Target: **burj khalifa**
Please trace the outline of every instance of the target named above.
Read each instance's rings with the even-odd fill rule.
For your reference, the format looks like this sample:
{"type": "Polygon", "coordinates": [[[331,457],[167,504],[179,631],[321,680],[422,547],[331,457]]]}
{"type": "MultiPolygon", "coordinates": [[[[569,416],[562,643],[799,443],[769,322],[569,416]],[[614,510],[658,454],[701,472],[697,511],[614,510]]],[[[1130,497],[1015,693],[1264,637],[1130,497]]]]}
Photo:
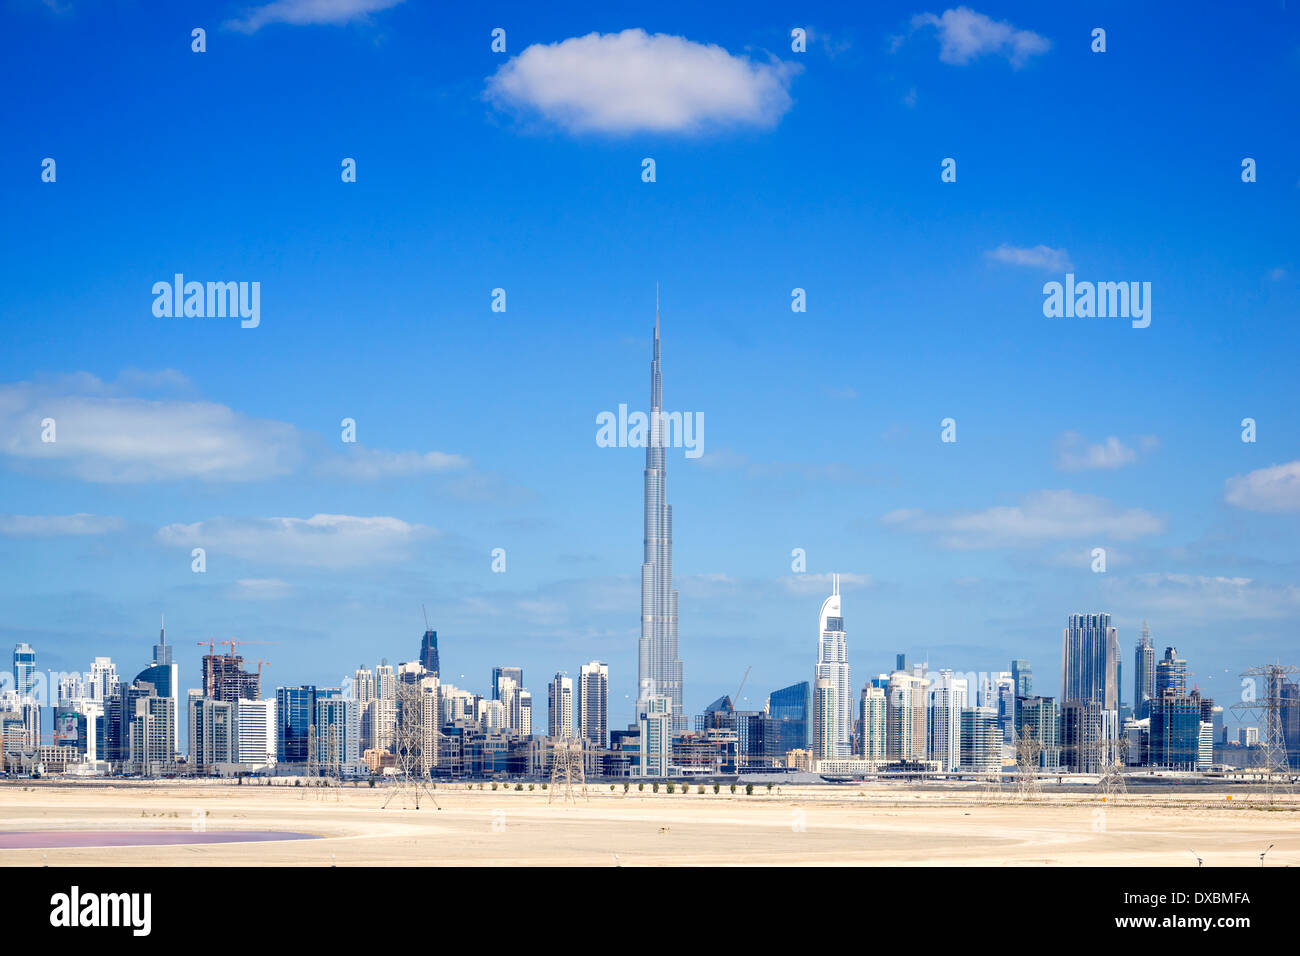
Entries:
{"type": "Polygon", "coordinates": [[[641,572],[641,634],[639,644],[638,710],[643,710],[645,701],[653,695],[670,698],[672,730],[688,730],[683,704],[682,664],[678,654],[678,593],[673,587],[672,568],[673,539],[672,532],[672,508],[666,501],[665,424],[662,413],[662,382],[661,378],[658,297],[656,292],[656,312],[651,370],[651,396],[650,425],[644,474],[644,551],[641,572]]]}

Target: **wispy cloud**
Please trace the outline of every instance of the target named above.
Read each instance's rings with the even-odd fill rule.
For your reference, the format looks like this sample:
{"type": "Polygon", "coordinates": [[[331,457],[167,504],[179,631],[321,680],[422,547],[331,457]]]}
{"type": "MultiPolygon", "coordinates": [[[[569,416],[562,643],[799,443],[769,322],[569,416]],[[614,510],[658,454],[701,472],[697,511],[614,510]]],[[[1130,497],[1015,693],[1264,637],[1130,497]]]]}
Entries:
{"type": "Polygon", "coordinates": [[[913,30],[934,26],[939,36],[941,61],[955,65],[964,65],[977,58],[987,55],[996,55],[1007,59],[1013,68],[1021,68],[1032,56],[1044,54],[1052,46],[1048,39],[1030,30],[1020,29],[1005,21],[996,21],[965,6],[945,10],[944,14],[923,13],[915,15],[912,20],[913,30]]]}
{"type": "Polygon", "coordinates": [[[1065,490],[1044,490],[1027,495],[1016,505],[992,507],[980,510],[942,514],[916,509],[900,509],[887,514],[881,519],[886,527],[908,532],[934,535],[943,547],[963,550],[1032,545],[1049,541],[1091,538],[1102,544],[1105,539],[1128,540],[1164,531],[1164,520],[1142,509],[1120,507],[1106,499],[1065,490]]]}
{"type": "Polygon", "coordinates": [[[611,34],[592,33],[555,43],[532,45],[500,67],[487,83],[486,97],[498,107],[533,113],[567,130],[581,133],[692,132],[737,126],[772,127],[793,104],[787,88],[801,67],[774,59],[764,63],[731,54],[720,46],[694,42],[682,37],[631,29],[611,34]]]}
{"type": "Polygon", "coordinates": [[[1073,267],[1066,250],[1052,248],[1042,244],[1032,247],[1016,247],[1001,243],[996,249],[987,251],[984,255],[991,260],[1005,264],[1057,271],[1066,271],[1073,267]]]}
{"type": "Polygon", "coordinates": [[[293,25],[340,24],[364,18],[370,14],[396,6],[404,0],[276,0],[270,3],[249,10],[244,16],[228,21],[225,25],[229,28],[248,33],[254,32],[271,23],[281,23],[293,25]]]}
{"type": "Polygon", "coordinates": [[[293,590],[292,586],[283,580],[272,578],[247,578],[238,580],[230,590],[229,595],[232,600],[254,601],[277,600],[289,596],[293,590]]]}
{"type": "MultiPolygon", "coordinates": [[[[1056,444],[1056,465],[1058,469],[1068,472],[1091,470],[1111,470],[1120,468],[1138,461],[1138,451],[1124,444],[1117,436],[1109,436],[1101,442],[1090,443],[1079,433],[1071,431],[1063,434],[1056,444]]],[[[1159,442],[1152,436],[1145,436],[1140,440],[1143,450],[1155,449],[1159,442]]]]}
{"type": "Polygon", "coordinates": [[[356,479],[377,479],[391,477],[403,477],[460,470],[469,466],[469,460],[461,455],[432,451],[422,453],[409,451],[398,452],[367,448],[360,446],[351,446],[346,451],[327,460],[323,467],[328,472],[356,479]]]}
{"type": "Polygon", "coordinates": [[[119,517],[105,516],[83,513],[66,515],[0,515],[0,536],[13,537],[48,537],[100,535],[122,530],[127,524],[119,517]]]}
{"type": "Polygon", "coordinates": [[[410,557],[416,544],[437,536],[436,529],[390,517],[362,517],[345,515],[318,514],[306,519],[287,517],[261,518],[219,518],[187,524],[171,524],[160,529],[157,536],[162,545],[189,549],[200,547],[210,554],[224,554],[252,562],[328,568],[346,568],[400,561],[410,557]]]}
{"type": "Polygon", "coordinates": [[[1241,476],[1230,477],[1225,484],[1225,500],[1233,506],[1256,512],[1289,512],[1300,511],[1300,460],[1256,470],[1241,476]]]}

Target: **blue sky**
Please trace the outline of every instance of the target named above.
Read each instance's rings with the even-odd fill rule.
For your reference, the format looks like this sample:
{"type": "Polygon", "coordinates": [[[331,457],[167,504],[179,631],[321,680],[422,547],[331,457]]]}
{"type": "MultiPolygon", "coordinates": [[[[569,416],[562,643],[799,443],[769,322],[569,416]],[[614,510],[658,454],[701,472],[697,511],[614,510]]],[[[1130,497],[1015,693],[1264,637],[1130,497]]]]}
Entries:
{"type": "Polygon", "coordinates": [[[610,663],[616,726],[631,718],[638,626],[642,450],[596,446],[597,414],[646,404],[655,282],[661,283],[665,406],[705,416],[704,457],[669,456],[687,705],[693,713],[749,675],[750,704],[813,671],[818,609],[832,571],[841,572],[854,681],[888,670],[897,652],[963,671],[1004,670],[1013,656],[1031,660],[1038,692],[1059,694],[1061,630],[1069,613],[1108,610],[1119,627],[1130,700],[1132,645],[1145,618],[1159,647],[1176,644],[1204,691],[1230,706],[1246,666],[1295,654],[1300,467],[1295,385],[1300,153],[1292,120],[1300,54],[1295,14],[1278,4],[1230,17],[1208,7],[1052,9],[1035,4],[778,5],[657,4],[652,11],[516,5],[466,13],[411,0],[339,0],[332,23],[311,3],[189,5],[4,0],[0,266],[0,641],[30,641],[43,668],[79,670],[108,653],[126,677],[145,664],[163,611],[187,687],[197,685],[200,639],[267,641],[268,683],[336,683],[355,666],[414,657],[426,607],[441,640],[445,680],[486,693],[491,665],[521,665],[537,700],[551,675],[597,657],[610,663]],[[194,280],[261,282],[261,322],[153,316],[151,286],[179,271],[194,280]],[[1045,318],[1042,286],[1071,271],[1081,280],[1151,282],[1152,320],[1045,318]],[[192,573],[190,547],[203,545],[208,571],[192,573]],[[340,442],[341,419],[357,421],[357,444],[340,442]],[[791,573],[791,549],[807,551],[807,574],[791,573]],[[807,52],[791,51],[791,28],[808,30],[807,52]],[[957,182],[939,181],[944,157],[957,159],[957,182]],[[57,442],[39,441],[44,417],[56,418],[57,442]],[[341,182],[342,158],[357,160],[357,182],[341,182]],[[1107,572],[1091,571],[1092,548],[1106,548],[1107,572]],[[945,417],[957,420],[957,442],[939,441],[945,417]],[[206,29],[206,53],[191,52],[192,28],[206,29]],[[1106,53],[1089,50],[1094,27],[1106,29],[1106,53]],[[793,288],[807,290],[807,312],[791,312],[793,288]],[[492,289],[506,289],[507,311],[490,310],[492,289]],[[1245,417],[1257,421],[1257,442],[1240,440],[1245,417]],[[1257,182],[1242,182],[1243,158],[1256,160],[1257,182]],[[506,53],[490,50],[495,27],[506,30],[506,53]]]}

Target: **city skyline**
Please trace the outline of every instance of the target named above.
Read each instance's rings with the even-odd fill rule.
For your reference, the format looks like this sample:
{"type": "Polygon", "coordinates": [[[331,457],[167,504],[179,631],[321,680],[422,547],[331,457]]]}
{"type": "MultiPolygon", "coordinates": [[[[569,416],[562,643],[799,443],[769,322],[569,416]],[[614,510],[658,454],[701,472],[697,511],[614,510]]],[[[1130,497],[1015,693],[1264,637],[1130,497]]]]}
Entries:
{"type": "Polygon", "coordinates": [[[981,671],[1027,657],[1050,688],[1067,614],[1109,612],[1119,634],[1125,700],[1132,696],[1133,635],[1150,618],[1160,649],[1176,645],[1209,695],[1232,701],[1247,666],[1289,655],[1300,616],[1294,577],[1300,435],[1295,377],[1297,138],[1284,116],[1293,62],[1284,13],[1202,29],[1152,10],[1108,10],[1109,52],[1089,51],[1090,24],[1068,10],[975,6],[975,23],[1007,24],[1040,40],[1028,50],[953,47],[937,7],[874,9],[810,24],[806,52],[791,50],[792,10],[760,3],[743,17],[670,3],[643,20],[570,8],[511,13],[502,54],[476,14],[448,10],[431,32],[429,15],[408,2],[343,25],[269,23],[245,32],[208,13],[206,53],[191,52],[192,11],[168,9],[131,24],[92,6],[18,8],[0,45],[14,77],[13,150],[0,159],[9,219],[0,270],[7,291],[0,379],[0,640],[33,645],[49,668],[78,671],[108,650],[129,677],[149,660],[134,647],[164,611],[184,687],[196,684],[202,640],[270,640],[271,678],[334,685],[358,659],[402,655],[427,603],[450,682],[510,660],[536,676],[598,658],[610,665],[610,726],[631,721],[637,689],[640,450],[597,445],[596,416],[641,401],[651,285],[662,282],[674,409],[702,413],[709,423],[699,459],[669,448],[688,714],[749,680],[766,690],[809,678],[810,606],[828,593],[834,569],[852,609],[850,660],[856,674],[880,673],[897,652],[981,671]],[[772,85],[751,116],[669,116],[659,128],[578,129],[516,97],[523,51],[539,56],[592,33],[692,68],[699,49],[772,85]],[[1044,315],[1043,288],[1066,279],[1150,282],[1151,325],[1044,315]],[[260,283],[260,324],[154,313],[155,282],[190,279],[260,283]],[[1075,112],[1114,124],[1081,138],[1075,112]],[[41,181],[43,158],[57,160],[57,181],[41,181]],[[1242,181],[1244,158],[1258,162],[1258,181],[1242,181]],[[42,442],[43,419],[57,422],[57,442],[42,442]]]}

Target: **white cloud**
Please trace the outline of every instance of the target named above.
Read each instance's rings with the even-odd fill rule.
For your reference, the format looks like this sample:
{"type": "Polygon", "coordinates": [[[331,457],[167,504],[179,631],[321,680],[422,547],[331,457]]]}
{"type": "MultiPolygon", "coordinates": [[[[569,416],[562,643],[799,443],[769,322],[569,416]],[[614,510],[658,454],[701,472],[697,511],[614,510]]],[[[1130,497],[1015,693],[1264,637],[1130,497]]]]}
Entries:
{"type": "Polygon", "coordinates": [[[250,418],[220,404],[198,401],[152,400],[119,396],[93,376],[79,376],[55,385],[14,384],[0,386],[0,455],[27,466],[46,462],[50,467],[93,482],[132,482],[193,478],[216,481],[253,480],[288,474],[294,467],[301,453],[298,433],[290,424],[250,418]],[[43,419],[54,419],[54,442],[42,441],[43,419]]]}
{"type": "Polygon", "coordinates": [[[935,535],[944,547],[961,550],[1030,545],[1052,540],[1092,539],[1098,544],[1104,544],[1106,539],[1129,540],[1163,531],[1165,522],[1143,509],[1119,507],[1105,499],[1064,490],[1044,490],[1027,495],[1018,505],[992,507],[976,511],[939,514],[913,509],[895,510],[881,518],[886,526],[909,532],[935,535]]]}
{"type": "MultiPolygon", "coordinates": [[[[832,587],[832,573],[800,573],[785,576],[779,579],[783,587],[790,593],[801,595],[830,595],[832,587]]],[[[872,575],[848,572],[839,573],[841,591],[850,591],[870,587],[873,583],[872,575]]]]}
{"type": "Polygon", "coordinates": [[[403,0],[275,0],[271,3],[250,10],[243,18],[229,21],[224,25],[242,32],[251,33],[270,23],[282,23],[294,25],[339,24],[366,17],[370,13],[381,11],[397,5],[403,0]]]}
{"type": "Polygon", "coordinates": [[[463,469],[469,465],[469,460],[463,456],[435,451],[422,453],[414,452],[396,452],[353,446],[342,454],[330,459],[324,467],[328,471],[348,477],[360,479],[375,479],[389,477],[402,477],[463,469]]]}
{"type": "Polygon", "coordinates": [[[306,519],[284,517],[268,518],[219,518],[187,524],[172,524],[159,529],[158,538],[165,545],[189,549],[202,546],[209,554],[223,554],[254,562],[330,568],[344,568],[400,561],[409,557],[417,543],[437,535],[435,529],[389,517],[360,517],[344,515],[318,514],[306,519]]]}
{"type": "Polygon", "coordinates": [[[292,591],[291,585],[281,579],[267,578],[247,578],[238,580],[230,592],[230,597],[235,600],[275,600],[288,596],[292,591]]]}
{"type": "Polygon", "coordinates": [[[745,126],[772,127],[792,105],[787,87],[800,66],[775,60],[761,64],[729,53],[720,46],[693,42],[681,37],[630,29],[614,34],[592,33],[550,44],[534,44],[500,67],[487,83],[487,98],[499,107],[532,111],[572,132],[598,132],[622,134],[637,132],[691,132],[718,127],[745,126]]]}
{"type": "Polygon", "coordinates": [[[1103,582],[1108,598],[1125,605],[1145,608],[1144,613],[1174,616],[1200,624],[1207,619],[1273,619],[1293,616],[1300,612],[1300,588],[1292,585],[1275,586],[1257,582],[1251,578],[1164,573],[1149,573],[1126,578],[1113,578],[1103,582]]]}
{"type": "Polygon", "coordinates": [[[984,254],[992,260],[1006,264],[1045,269],[1051,271],[1067,271],[1073,267],[1065,249],[1054,249],[1045,245],[1023,248],[1001,244],[996,249],[988,251],[984,254]]]}
{"type": "Polygon", "coordinates": [[[99,535],[122,530],[125,526],[125,521],[119,517],[101,516],[84,513],[67,515],[0,515],[0,536],[15,537],[45,537],[99,535]]]}
{"type": "Polygon", "coordinates": [[[1300,511],[1300,460],[1253,471],[1245,475],[1229,478],[1225,485],[1225,499],[1230,504],[1243,509],[1260,512],[1285,512],[1300,511]]]}
{"type": "Polygon", "coordinates": [[[1057,442],[1057,468],[1070,472],[1101,469],[1108,470],[1120,468],[1137,461],[1137,453],[1114,436],[1107,437],[1103,442],[1088,444],[1081,434],[1071,431],[1064,434],[1057,442]]]}
{"type": "Polygon", "coordinates": [[[1028,30],[1018,29],[1006,21],[996,21],[967,7],[963,6],[947,10],[941,16],[930,13],[917,14],[912,21],[913,30],[929,26],[936,27],[940,42],[940,60],[955,65],[963,65],[981,56],[993,54],[1005,57],[1014,68],[1020,68],[1031,56],[1045,53],[1052,45],[1047,38],[1028,30]]]}

